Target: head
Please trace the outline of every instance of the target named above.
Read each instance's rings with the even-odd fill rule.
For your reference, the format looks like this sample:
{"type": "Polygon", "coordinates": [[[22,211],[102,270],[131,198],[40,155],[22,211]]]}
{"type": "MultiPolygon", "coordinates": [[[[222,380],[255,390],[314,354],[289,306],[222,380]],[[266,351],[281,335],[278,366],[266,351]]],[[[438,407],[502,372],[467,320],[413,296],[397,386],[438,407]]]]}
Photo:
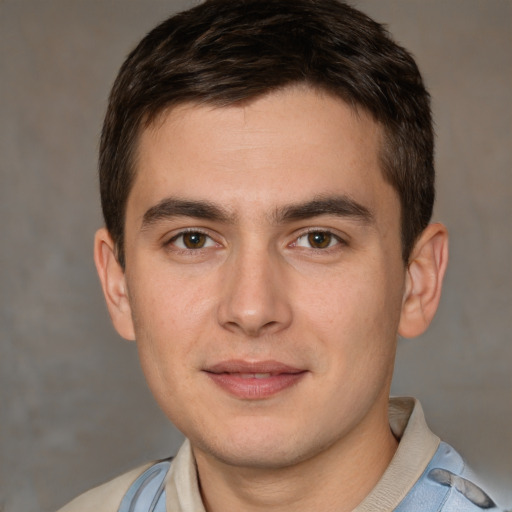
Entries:
{"type": "Polygon", "coordinates": [[[102,136],[100,166],[102,199],[107,227],[96,235],[96,262],[113,322],[122,337],[137,340],[142,365],[152,392],[168,416],[192,441],[200,469],[206,459],[237,466],[278,468],[311,459],[333,446],[345,457],[381,453],[386,440],[393,441],[387,422],[387,403],[398,332],[406,336],[418,335],[427,327],[437,307],[446,260],[446,233],[441,225],[428,225],[433,202],[432,133],[428,97],[415,64],[408,53],[390,40],[383,28],[347,5],[330,0],[212,0],[168,20],[146,36],[124,64],[114,86],[102,136]]]}
{"type": "Polygon", "coordinates": [[[240,1],[210,0],[190,10],[172,17],[151,31],[126,59],[113,86],[102,134],[99,165],[102,206],[106,225],[115,243],[120,264],[125,265],[124,228],[127,200],[136,175],[137,147],[141,132],[150,126],[161,113],[187,102],[217,106],[242,104],[291,85],[302,84],[340,98],[355,111],[368,113],[382,128],[384,137],[379,152],[383,177],[397,191],[401,207],[401,239],[403,261],[407,263],[414,242],[430,220],[434,198],[433,135],[429,98],[417,66],[409,53],[393,41],[383,27],[352,7],[334,0],[244,0],[240,1]]]}

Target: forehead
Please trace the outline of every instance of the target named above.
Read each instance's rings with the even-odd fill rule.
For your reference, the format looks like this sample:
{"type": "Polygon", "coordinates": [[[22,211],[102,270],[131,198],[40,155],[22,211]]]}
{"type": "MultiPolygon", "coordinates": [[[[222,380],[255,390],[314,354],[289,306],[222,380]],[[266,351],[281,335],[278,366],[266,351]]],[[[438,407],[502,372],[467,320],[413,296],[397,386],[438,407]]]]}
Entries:
{"type": "Polygon", "coordinates": [[[227,209],[249,211],[252,206],[272,208],[289,202],[309,200],[312,196],[343,194],[365,203],[371,208],[383,193],[390,194],[390,186],[384,181],[380,168],[381,126],[363,111],[356,111],[338,98],[304,87],[294,87],[272,93],[245,104],[225,107],[191,104],[183,104],[161,114],[140,136],[136,162],[136,178],[128,201],[127,222],[131,205],[151,207],[167,195],[220,202],[227,209]]]}

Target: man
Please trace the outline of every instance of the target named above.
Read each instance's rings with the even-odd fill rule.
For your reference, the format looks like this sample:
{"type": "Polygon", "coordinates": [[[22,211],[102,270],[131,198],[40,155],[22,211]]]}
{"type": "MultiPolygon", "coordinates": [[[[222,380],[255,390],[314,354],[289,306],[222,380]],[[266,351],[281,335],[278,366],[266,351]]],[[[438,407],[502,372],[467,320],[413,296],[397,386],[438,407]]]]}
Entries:
{"type": "Polygon", "coordinates": [[[105,226],[95,238],[95,260],[112,321],[121,336],[136,340],[147,381],[163,411],[188,439],[175,459],[149,464],[79,497],[62,511],[351,511],[474,511],[497,508],[493,501],[474,483],[459,455],[426,428],[420,405],[410,398],[388,401],[397,336],[414,337],[424,332],[437,310],[447,259],[447,230],[440,224],[429,224],[434,198],[433,137],[428,94],[412,57],[392,41],[382,27],[354,9],[334,0],[210,0],[161,24],[145,37],[124,63],[112,90],[100,147],[100,183],[105,226]]]}

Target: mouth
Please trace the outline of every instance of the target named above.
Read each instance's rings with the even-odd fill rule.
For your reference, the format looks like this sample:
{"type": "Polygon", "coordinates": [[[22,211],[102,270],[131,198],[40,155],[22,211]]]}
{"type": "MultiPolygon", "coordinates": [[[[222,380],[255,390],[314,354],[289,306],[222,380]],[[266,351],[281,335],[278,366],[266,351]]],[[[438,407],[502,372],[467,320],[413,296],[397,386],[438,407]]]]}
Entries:
{"type": "Polygon", "coordinates": [[[205,369],[206,374],[216,385],[229,394],[237,398],[247,400],[259,400],[271,397],[295,385],[306,376],[307,371],[275,361],[266,361],[252,362],[237,360],[232,360],[219,363],[205,369]]]}

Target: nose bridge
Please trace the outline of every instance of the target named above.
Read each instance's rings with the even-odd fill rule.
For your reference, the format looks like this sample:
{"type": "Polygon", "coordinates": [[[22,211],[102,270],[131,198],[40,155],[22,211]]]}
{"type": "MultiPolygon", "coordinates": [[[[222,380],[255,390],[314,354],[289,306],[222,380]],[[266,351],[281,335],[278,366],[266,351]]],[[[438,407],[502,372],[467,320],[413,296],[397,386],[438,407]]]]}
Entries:
{"type": "Polygon", "coordinates": [[[257,336],[277,331],[288,326],[291,320],[291,309],[287,299],[282,264],[278,254],[267,246],[253,239],[241,245],[231,255],[224,274],[223,292],[219,306],[219,321],[225,328],[242,333],[248,336],[257,336]]]}

